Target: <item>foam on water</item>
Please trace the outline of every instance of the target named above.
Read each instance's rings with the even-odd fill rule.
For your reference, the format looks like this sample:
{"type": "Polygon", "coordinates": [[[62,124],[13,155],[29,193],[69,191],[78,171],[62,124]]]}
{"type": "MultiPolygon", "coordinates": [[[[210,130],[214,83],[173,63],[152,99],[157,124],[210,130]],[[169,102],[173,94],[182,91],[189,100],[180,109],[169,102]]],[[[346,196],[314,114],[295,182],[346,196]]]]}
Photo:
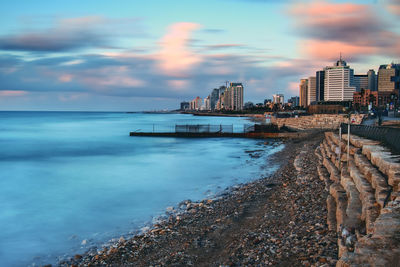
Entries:
{"type": "Polygon", "coordinates": [[[260,141],[247,139],[200,139],[129,137],[129,132],[138,129],[151,131],[154,126],[167,130],[176,123],[213,124],[234,124],[235,130],[239,131],[247,121],[241,118],[209,117],[195,117],[190,115],[172,114],[83,113],[75,112],[0,112],[0,263],[5,266],[24,266],[34,263],[54,263],[57,258],[83,252],[90,246],[100,244],[112,238],[141,228],[155,216],[162,214],[168,206],[173,206],[185,199],[199,200],[219,192],[229,186],[264,176],[275,170],[277,166],[268,163],[268,157],[284,146],[267,145],[260,141]],[[264,149],[259,157],[251,157],[245,150],[264,149]]]}

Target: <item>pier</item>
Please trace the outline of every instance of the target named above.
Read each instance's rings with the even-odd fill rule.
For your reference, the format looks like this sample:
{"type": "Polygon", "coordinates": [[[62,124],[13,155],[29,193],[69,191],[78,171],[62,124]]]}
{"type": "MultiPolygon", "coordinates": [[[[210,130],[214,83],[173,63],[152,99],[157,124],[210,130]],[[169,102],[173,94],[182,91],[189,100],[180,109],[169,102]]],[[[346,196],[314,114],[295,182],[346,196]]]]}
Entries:
{"type": "Polygon", "coordinates": [[[149,132],[136,131],[130,132],[130,136],[149,137],[164,137],[187,138],[241,138],[265,139],[268,138],[300,138],[304,136],[304,132],[282,131],[276,125],[270,124],[265,125],[255,124],[250,125],[244,125],[242,131],[238,132],[233,130],[233,125],[175,125],[174,131],[154,131],[155,127],[153,125],[153,131],[149,132]]]}

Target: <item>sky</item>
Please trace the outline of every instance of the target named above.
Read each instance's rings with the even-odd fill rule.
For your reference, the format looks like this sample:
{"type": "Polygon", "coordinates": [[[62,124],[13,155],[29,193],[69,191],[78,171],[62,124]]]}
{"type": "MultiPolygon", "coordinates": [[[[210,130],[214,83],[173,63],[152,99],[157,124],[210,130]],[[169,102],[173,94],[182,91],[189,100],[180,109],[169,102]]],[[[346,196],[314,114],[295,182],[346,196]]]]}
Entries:
{"type": "Polygon", "coordinates": [[[0,14],[0,110],[131,111],[177,109],[181,101],[188,101],[198,96],[204,98],[215,88],[224,85],[226,81],[244,83],[245,101],[259,103],[277,93],[283,93],[286,99],[298,95],[299,79],[315,75],[316,71],[321,69],[337,60],[340,53],[357,75],[365,73],[370,69],[377,71],[379,65],[400,61],[400,0],[356,0],[350,1],[328,0],[165,0],[71,0],[67,1],[23,0],[2,0],[0,14]]]}

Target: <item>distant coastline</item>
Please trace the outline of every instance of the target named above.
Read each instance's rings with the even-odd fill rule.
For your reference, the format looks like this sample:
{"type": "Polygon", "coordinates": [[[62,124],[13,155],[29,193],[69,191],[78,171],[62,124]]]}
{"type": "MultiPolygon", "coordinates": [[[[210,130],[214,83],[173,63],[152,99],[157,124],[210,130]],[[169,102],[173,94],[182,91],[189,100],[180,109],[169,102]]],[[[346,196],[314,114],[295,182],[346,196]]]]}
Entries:
{"type": "Polygon", "coordinates": [[[258,117],[262,118],[264,117],[263,114],[244,113],[229,113],[211,112],[207,112],[189,111],[182,111],[179,113],[184,114],[191,114],[195,116],[211,116],[230,117],[258,117]]]}

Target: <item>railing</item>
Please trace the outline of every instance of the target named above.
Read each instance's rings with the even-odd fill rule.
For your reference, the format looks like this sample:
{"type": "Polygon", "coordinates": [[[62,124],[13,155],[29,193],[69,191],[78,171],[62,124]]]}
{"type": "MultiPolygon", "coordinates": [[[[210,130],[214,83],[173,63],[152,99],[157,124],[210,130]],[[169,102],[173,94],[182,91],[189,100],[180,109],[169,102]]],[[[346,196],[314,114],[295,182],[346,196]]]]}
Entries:
{"type": "MultiPolygon", "coordinates": [[[[350,134],[354,134],[363,137],[374,140],[379,141],[383,143],[392,149],[397,153],[400,153],[400,128],[383,127],[363,125],[356,125],[350,124],[350,134]]],[[[342,133],[347,133],[348,125],[349,124],[341,123],[342,133]]]]}
{"type": "Polygon", "coordinates": [[[209,125],[211,124],[205,125],[199,125],[201,124],[195,125],[191,125],[187,124],[189,125],[175,125],[175,132],[178,133],[233,133],[233,125],[221,125],[223,124],[217,125],[209,125]]]}
{"type": "Polygon", "coordinates": [[[219,133],[250,133],[254,132],[258,133],[263,132],[267,132],[272,133],[279,132],[278,126],[273,124],[244,124],[243,126],[239,125],[225,125],[221,124],[217,125],[207,124],[179,124],[167,126],[165,125],[158,125],[154,124],[143,128],[134,130],[133,132],[141,132],[164,133],[219,133]]]}

